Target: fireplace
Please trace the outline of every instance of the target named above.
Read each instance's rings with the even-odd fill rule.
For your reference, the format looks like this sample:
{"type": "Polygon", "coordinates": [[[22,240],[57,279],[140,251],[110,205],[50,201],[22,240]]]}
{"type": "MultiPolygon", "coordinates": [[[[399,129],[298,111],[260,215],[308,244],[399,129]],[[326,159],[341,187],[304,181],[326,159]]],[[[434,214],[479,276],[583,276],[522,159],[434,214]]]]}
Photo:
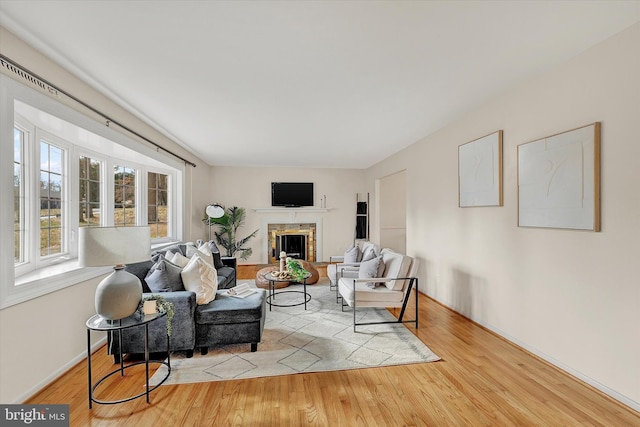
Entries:
{"type": "Polygon", "coordinates": [[[286,252],[288,257],[314,262],[316,261],[316,223],[292,223],[290,224],[268,224],[269,258],[269,263],[277,263],[279,260],[279,255],[282,251],[286,252]]]}

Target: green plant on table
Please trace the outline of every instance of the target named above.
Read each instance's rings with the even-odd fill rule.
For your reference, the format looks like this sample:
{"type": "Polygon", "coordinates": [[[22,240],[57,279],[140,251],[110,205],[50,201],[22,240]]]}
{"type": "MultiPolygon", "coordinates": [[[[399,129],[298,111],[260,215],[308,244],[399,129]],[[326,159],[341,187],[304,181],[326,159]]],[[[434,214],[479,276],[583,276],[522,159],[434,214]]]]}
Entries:
{"type": "Polygon", "coordinates": [[[303,281],[309,273],[308,271],[304,269],[300,261],[291,258],[287,258],[286,262],[287,266],[286,266],[289,273],[292,278],[298,281],[303,281]]]}
{"type": "Polygon", "coordinates": [[[142,299],[137,310],[144,315],[143,307],[145,301],[156,301],[156,308],[158,312],[167,314],[167,335],[171,337],[172,331],[172,320],[175,313],[174,304],[168,301],[163,297],[159,295],[153,294],[154,295],[147,296],[142,299]]]}

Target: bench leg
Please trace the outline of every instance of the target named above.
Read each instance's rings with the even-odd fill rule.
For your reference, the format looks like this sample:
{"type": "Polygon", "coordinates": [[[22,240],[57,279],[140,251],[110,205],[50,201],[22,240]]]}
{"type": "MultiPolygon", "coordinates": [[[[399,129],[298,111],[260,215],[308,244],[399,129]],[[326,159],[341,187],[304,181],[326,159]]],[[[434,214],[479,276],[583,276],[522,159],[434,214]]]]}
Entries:
{"type": "Polygon", "coordinates": [[[194,353],[194,351],[192,350],[187,350],[186,353],[186,357],[188,358],[192,358],[194,353]]]}
{"type": "Polygon", "coordinates": [[[251,352],[255,352],[257,351],[257,347],[258,343],[254,343],[256,342],[252,343],[251,344],[251,352]]]}
{"type": "Polygon", "coordinates": [[[208,352],[208,347],[204,346],[206,347],[201,347],[200,349],[201,355],[206,355],[208,352]]]}

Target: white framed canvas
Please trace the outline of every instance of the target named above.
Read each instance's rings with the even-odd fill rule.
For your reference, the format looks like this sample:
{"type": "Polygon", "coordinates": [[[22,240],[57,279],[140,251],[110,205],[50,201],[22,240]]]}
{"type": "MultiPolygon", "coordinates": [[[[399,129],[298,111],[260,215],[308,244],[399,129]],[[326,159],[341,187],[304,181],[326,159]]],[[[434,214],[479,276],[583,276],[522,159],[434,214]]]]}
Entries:
{"type": "Polygon", "coordinates": [[[600,122],[523,144],[518,146],[518,225],[522,227],[537,227],[600,231],[600,122]]]}
{"type": "Polygon", "coordinates": [[[488,206],[503,206],[502,177],[502,129],[488,135],[462,145],[458,146],[459,174],[459,207],[488,206]]]}

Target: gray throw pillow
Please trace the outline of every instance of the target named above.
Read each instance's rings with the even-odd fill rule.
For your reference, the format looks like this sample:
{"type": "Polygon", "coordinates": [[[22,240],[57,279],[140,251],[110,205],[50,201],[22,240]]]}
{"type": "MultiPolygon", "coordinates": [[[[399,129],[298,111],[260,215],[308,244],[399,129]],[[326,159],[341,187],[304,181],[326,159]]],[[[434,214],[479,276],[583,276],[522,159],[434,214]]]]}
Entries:
{"type": "Polygon", "coordinates": [[[345,251],[344,256],[344,263],[354,263],[358,262],[359,254],[360,251],[358,247],[354,245],[353,244],[350,248],[345,251]]]}
{"type": "Polygon", "coordinates": [[[185,290],[181,275],[182,268],[172,263],[162,256],[150,269],[145,278],[145,281],[152,292],[160,292],[183,291],[185,290]]]}
{"type": "MultiPolygon", "coordinates": [[[[375,257],[375,258],[362,262],[359,269],[358,274],[358,279],[366,279],[379,277],[384,269],[384,264],[381,257],[375,257]]],[[[367,282],[366,286],[373,288],[378,284],[374,282],[367,282]]]]}

